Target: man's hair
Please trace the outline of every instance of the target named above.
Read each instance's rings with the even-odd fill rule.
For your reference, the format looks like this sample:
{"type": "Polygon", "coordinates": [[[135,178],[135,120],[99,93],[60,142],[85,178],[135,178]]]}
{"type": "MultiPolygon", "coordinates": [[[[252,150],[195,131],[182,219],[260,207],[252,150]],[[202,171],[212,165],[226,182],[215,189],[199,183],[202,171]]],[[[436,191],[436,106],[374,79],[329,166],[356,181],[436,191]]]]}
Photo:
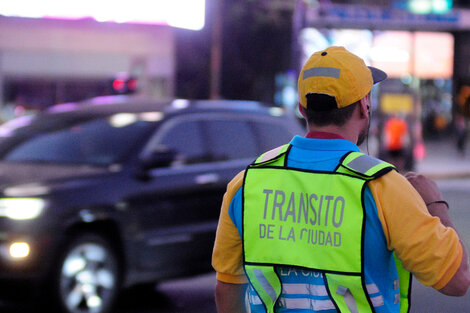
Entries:
{"type": "Polygon", "coordinates": [[[320,94],[306,94],[307,102],[307,107],[305,111],[308,124],[319,126],[326,126],[332,124],[338,126],[343,126],[351,117],[355,109],[360,102],[358,101],[354,103],[343,108],[338,109],[336,101],[334,97],[328,95],[320,94]]]}

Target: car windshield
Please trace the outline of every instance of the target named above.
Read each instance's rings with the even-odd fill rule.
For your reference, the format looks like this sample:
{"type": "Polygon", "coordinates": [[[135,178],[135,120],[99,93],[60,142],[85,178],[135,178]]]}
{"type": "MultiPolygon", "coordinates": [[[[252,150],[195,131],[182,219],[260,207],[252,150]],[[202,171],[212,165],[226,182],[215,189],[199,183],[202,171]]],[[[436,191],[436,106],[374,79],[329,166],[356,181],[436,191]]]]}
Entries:
{"type": "Polygon", "coordinates": [[[63,164],[84,164],[98,166],[107,166],[121,161],[134,147],[142,139],[155,127],[157,121],[142,113],[121,113],[107,116],[90,116],[77,118],[70,120],[52,119],[31,119],[31,123],[5,131],[0,130],[0,136],[4,138],[0,139],[0,160],[10,162],[52,163],[63,164]]]}

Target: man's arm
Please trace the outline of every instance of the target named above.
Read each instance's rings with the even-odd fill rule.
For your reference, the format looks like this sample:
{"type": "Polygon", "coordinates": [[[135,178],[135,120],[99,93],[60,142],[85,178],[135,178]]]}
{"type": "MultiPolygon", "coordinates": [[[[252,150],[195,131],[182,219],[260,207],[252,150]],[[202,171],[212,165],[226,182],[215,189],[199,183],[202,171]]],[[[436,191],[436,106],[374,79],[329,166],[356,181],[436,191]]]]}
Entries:
{"type": "Polygon", "coordinates": [[[215,291],[216,304],[218,313],[246,313],[245,302],[245,295],[247,284],[235,284],[225,283],[221,281],[217,280],[215,291]]]}
{"type": "MultiPolygon", "coordinates": [[[[404,175],[408,180],[419,193],[427,205],[428,212],[433,216],[438,217],[443,225],[447,227],[450,227],[456,230],[450,218],[447,205],[444,203],[433,203],[431,202],[442,200],[442,195],[438,187],[434,181],[422,175],[418,175],[415,173],[411,172],[404,175]]],[[[444,294],[452,296],[461,296],[465,295],[470,285],[470,274],[468,264],[468,256],[464,244],[460,241],[462,248],[462,259],[459,268],[450,281],[441,289],[438,291],[444,294]]]]}
{"type": "Polygon", "coordinates": [[[245,274],[243,266],[243,261],[242,240],[234,221],[230,216],[229,211],[231,205],[241,205],[241,187],[243,182],[244,172],[240,172],[228,185],[223,201],[214,246],[212,264],[217,273],[217,281],[215,291],[217,309],[219,313],[245,313],[245,293],[248,281],[245,274]]]}

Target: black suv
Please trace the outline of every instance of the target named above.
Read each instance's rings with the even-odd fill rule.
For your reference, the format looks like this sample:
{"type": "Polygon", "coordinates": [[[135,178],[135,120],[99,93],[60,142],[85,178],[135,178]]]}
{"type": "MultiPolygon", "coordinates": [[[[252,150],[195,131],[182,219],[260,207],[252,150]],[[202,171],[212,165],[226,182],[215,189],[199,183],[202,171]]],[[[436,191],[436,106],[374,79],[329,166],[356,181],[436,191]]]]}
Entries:
{"type": "Polygon", "coordinates": [[[25,116],[0,126],[0,283],[34,280],[42,296],[49,304],[53,301],[65,312],[108,312],[121,288],[168,278],[194,274],[210,269],[210,258],[223,193],[230,179],[263,152],[289,141],[293,135],[303,133],[299,119],[279,108],[248,101],[200,101],[178,100],[158,102],[124,96],[112,96],[92,99],[84,102],[58,105],[37,116],[25,116]]]}

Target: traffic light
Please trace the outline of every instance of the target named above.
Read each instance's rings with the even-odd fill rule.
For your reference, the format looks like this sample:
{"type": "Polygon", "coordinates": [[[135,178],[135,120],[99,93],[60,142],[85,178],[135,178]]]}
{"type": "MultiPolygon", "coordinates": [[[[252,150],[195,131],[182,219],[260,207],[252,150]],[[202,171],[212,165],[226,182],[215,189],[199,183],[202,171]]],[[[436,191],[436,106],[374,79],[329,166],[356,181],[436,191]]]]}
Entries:
{"type": "Polygon", "coordinates": [[[124,77],[117,77],[112,80],[112,90],[114,94],[131,94],[137,91],[138,83],[136,78],[132,77],[126,77],[128,76],[124,77]]]}

